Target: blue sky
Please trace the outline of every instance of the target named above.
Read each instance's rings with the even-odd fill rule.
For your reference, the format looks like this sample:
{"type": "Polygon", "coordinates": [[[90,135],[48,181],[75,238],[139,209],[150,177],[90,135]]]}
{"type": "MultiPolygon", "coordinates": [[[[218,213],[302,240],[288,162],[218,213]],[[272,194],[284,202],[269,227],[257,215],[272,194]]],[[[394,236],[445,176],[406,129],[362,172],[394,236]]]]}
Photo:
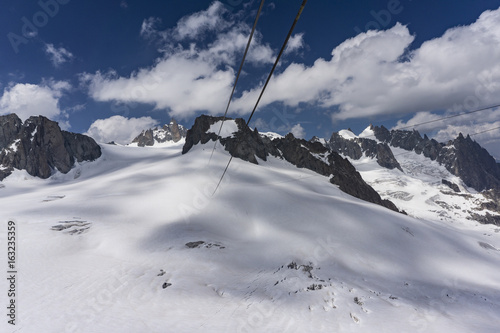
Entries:
{"type": "MultiPolygon", "coordinates": [[[[172,116],[188,127],[201,112],[221,116],[224,111],[254,17],[260,1],[224,0],[220,1],[58,0],[5,0],[0,7],[0,114],[15,112],[22,118],[41,114],[58,121],[63,128],[92,135],[99,141],[125,142],[142,129],[169,121],[172,116]]],[[[500,4],[497,0],[429,1],[425,0],[329,1],[309,0],[291,39],[290,44],[251,123],[262,131],[291,132],[308,139],[314,136],[329,137],[331,132],[350,127],[356,134],[372,123],[390,128],[416,124],[500,103],[500,4]]],[[[229,114],[247,118],[302,1],[279,0],[266,2],[229,114]]],[[[500,126],[500,109],[489,110],[415,127],[443,142],[462,132],[474,134],[473,138],[485,146],[496,158],[500,157],[499,139],[500,130],[490,130],[500,126]]]]}

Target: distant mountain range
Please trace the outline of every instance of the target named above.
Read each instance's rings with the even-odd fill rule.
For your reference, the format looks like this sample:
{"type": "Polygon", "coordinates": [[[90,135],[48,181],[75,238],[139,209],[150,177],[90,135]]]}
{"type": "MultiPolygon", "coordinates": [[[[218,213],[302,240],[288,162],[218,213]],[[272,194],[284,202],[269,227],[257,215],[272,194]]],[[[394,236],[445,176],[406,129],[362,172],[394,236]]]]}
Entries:
{"type": "MultiPolygon", "coordinates": [[[[308,141],[296,138],[291,134],[283,136],[272,133],[260,133],[247,127],[243,119],[227,119],[220,137],[216,135],[223,117],[199,116],[189,131],[174,120],[163,126],[145,130],[130,143],[139,147],[154,146],[159,147],[184,140],[183,154],[187,154],[194,145],[217,141],[234,157],[256,164],[271,156],[280,158],[300,168],[305,168],[330,178],[330,182],[345,192],[358,198],[418,217],[464,221],[469,220],[500,225],[500,166],[488,152],[468,136],[460,135],[455,139],[444,144],[420,135],[418,131],[389,130],[384,127],[370,126],[358,136],[348,130],[336,132],[327,140],[315,137],[308,141]]],[[[32,117],[23,123],[15,114],[0,117],[0,180],[6,178],[15,169],[25,170],[30,175],[42,178],[48,178],[57,171],[66,174],[77,162],[97,160],[101,154],[100,146],[92,139],[84,135],[62,131],[56,123],[44,117],[32,117]]]]}
{"type": "Polygon", "coordinates": [[[429,139],[425,134],[423,138],[416,130],[411,131],[397,130],[390,131],[384,127],[371,126],[360,136],[355,136],[344,131],[333,134],[328,143],[329,148],[356,160],[360,159],[363,155],[375,158],[380,166],[391,169],[396,168],[402,170],[398,162],[394,157],[390,147],[401,148],[408,151],[413,151],[441,164],[451,173],[461,178],[466,185],[480,191],[493,189],[500,192],[500,168],[493,157],[483,148],[469,136],[465,137],[460,133],[458,137],[445,143],[440,143],[433,139],[429,139]]]}
{"type": "MultiPolygon", "coordinates": [[[[329,138],[308,140],[250,129],[243,119],[225,119],[221,132],[222,117],[200,116],[178,141],[155,142],[154,136],[171,135],[171,125],[151,130],[154,148],[95,143],[90,137],[62,131],[56,123],[39,116],[22,122],[16,115],[0,117],[0,150],[2,177],[0,184],[0,222],[6,227],[0,237],[17,246],[9,249],[9,269],[20,269],[15,304],[20,304],[16,329],[21,332],[287,332],[497,332],[500,319],[500,282],[497,275],[500,262],[500,233],[496,169],[485,151],[470,138],[463,135],[445,144],[437,143],[412,131],[391,131],[371,126],[358,135],[343,129],[329,138]],[[228,161],[232,161],[222,182],[218,183],[228,161]]],[[[14,288],[10,271],[7,279],[0,280],[0,291],[14,288]]]]}
{"type": "Polygon", "coordinates": [[[470,137],[459,134],[457,138],[446,143],[440,143],[426,136],[422,137],[418,131],[388,130],[384,127],[370,126],[358,136],[348,130],[333,133],[329,141],[325,145],[350,159],[364,177],[384,198],[395,201],[397,206],[416,216],[428,216],[432,212],[435,218],[450,220],[472,220],[500,225],[500,166],[489,153],[470,137]],[[373,162],[368,168],[366,158],[375,161],[381,169],[376,176],[373,171],[377,168],[373,162]]]}

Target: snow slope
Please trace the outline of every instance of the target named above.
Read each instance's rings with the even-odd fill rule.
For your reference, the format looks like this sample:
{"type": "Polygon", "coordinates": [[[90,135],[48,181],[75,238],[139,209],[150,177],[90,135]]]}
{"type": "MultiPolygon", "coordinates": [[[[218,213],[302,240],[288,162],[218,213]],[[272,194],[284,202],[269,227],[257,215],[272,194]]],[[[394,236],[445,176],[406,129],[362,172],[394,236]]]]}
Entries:
{"type": "MultiPolygon", "coordinates": [[[[7,326],[5,317],[0,324],[2,332],[355,332],[497,332],[500,321],[500,250],[500,230],[494,226],[469,223],[458,226],[446,222],[412,218],[351,197],[329,183],[329,179],[274,158],[256,165],[234,158],[222,186],[211,196],[229,156],[219,147],[208,165],[213,143],[195,146],[187,155],[181,155],[182,143],[158,149],[103,145],[103,156],[95,162],[78,165],[68,175],[56,174],[48,180],[35,179],[19,171],[7,178],[0,189],[0,238],[3,244],[7,233],[6,222],[13,219],[18,227],[18,322],[16,327],[7,326]]],[[[1,278],[0,289],[3,296],[8,282],[1,278]]],[[[2,246],[0,255],[5,258],[6,248],[2,246]]]]}
{"type": "MultiPolygon", "coordinates": [[[[470,226],[472,221],[476,221],[488,215],[498,216],[498,212],[486,209],[491,200],[475,190],[466,186],[460,178],[452,174],[442,165],[416,152],[390,146],[395,158],[403,170],[394,169],[392,170],[379,166],[375,158],[364,156],[357,160],[344,155],[354,165],[365,181],[377,191],[383,199],[391,200],[401,210],[414,217],[434,221],[443,221],[460,225],[470,226]],[[448,186],[443,184],[443,180],[456,185],[460,192],[456,192],[448,186]]],[[[343,130],[338,133],[348,140],[358,138],[368,138],[380,143],[375,137],[370,125],[358,136],[348,130],[343,130]]]]}
{"type": "Polygon", "coordinates": [[[391,200],[399,209],[403,210],[411,216],[434,221],[443,221],[461,225],[470,226],[476,215],[481,216],[488,214],[496,216],[497,212],[489,210],[481,206],[489,201],[485,196],[471,188],[467,187],[460,178],[451,174],[444,166],[421,155],[398,148],[391,147],[404,172],[396,169],[391,170],[378,166],[374,159],[365,157],[359,160],[350,160],[365,180],[369,184],[385,199],[391,200]],[[443,179],[459,186],[460,192],[456,193],[446,185],[442,184],[443,179]]]}

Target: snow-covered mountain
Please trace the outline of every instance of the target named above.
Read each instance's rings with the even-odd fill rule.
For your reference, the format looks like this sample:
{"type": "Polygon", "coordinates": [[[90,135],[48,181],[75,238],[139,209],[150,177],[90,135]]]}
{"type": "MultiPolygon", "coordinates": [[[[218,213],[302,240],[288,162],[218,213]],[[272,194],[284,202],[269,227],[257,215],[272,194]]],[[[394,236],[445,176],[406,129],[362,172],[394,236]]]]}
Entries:
{"type": "Polygon", "coordinates": [[[169,124],[165,124],[164,126],[144,130],[132,141],[131,146],[136,146],[143,147],[147,146],[162,147],[168,145],[172,143],[176,143],[186,137],[187,129],[183,126],[177,123],[176,119],[172,119],[169,124]]]}
{"type": "Polygon", "coordinates": [[[385,199],[393,201],[397,207],[416,217],[437,220],[441,219],[453,222],[464,222],[469,220],[500,225],[500,168],[492,156],[469,137],[464,137],[461,133],[457,138],[446,143],[440,143],[425,136],[421,137],[417,131],[388,130],[383,127],[370,126],[358,136],[347,129],[333,134],[325,146],[349,158],[366,181],[385,199]]]}
{"type": "MultiPolygon", "coordinates": [[[[219,138],[216,134],[221,122],[219,118],[199,118],[184,140],[159,149],[111,145],[101,145],[102,156],[95,161],[78,161],[68,173],[55,172],[49,179],[36,178],[18,169],[0,183],[1,241],[7,238],[7,221],[13,221],[17,227],[18,271],[16,327],[11,327],[5,320],[0,323],[3,332],[268,332],[496,332],[500,321],[500,281],[497,274],[500,261],[500,228],[466,219],[456,221],[423,216],[407,208],[408,216],[374,203],[361,200],[341,190],[353,176],[349,161],[328,150],[318,141],[297,140],[291,136],[264,135],[243,126],[239,120],[227,120],[219,138]],[[231,154],[235,155],[220,188],[213,193],[231,154]],[[212,158],[213,140],[218,142],[212,158]]],[[[376,188],[385,171],[392,181],[397,176],[409,184],[404,188],[417,200],[422,190],[418,181],[445,179],[464,189],[459,180],[436,162],[418,162],[422,156],[405,150],[405,155],[390,147],[402,170],[381,168],[374,158],[363,156],[358,160],[351,159],[365,179],[376,188]]],[[[364,191],[352,191],[360,196],[369,189],[358,178],[352,180],[364,191]]],[[[0,290],[8,291],[8,280],[0,279],[0,290]]]]}

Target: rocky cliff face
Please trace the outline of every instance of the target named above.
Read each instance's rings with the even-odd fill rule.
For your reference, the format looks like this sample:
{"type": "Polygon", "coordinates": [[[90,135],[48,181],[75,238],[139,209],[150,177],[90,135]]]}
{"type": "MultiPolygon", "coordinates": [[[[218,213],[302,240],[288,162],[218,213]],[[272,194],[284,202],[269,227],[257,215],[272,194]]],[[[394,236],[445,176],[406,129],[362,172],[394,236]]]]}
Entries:
{"type": "Polygon", "coordinates": [[[332,150],[356,160],[360,159],[363,156],[374,158],[380,166],[390,169],[396,168],[402,171],[401,167],[396,159],[387,143],[380,143],[372,139],[355,137],[351,138],[345,138],[337,132],[334,132],[327,143],[328,147],[332,150]]]}
{"type": "Polygon", "coordinates": [[[66,174],[72,168],[75,162],[91,161],[101,157],[101,150],[98,144],[91,138],[84,135],[62,131],[57,123],[42,116],[31,117],[23,123],[14,113],[6,116],[0,116],[0,181],[11,174],[14,168],[25,170],[32,176],[47,178],[56,170],[66,174]]]}
{"type": "Polygon", "coordinates": [[[447,144],[439,143],[435,139],[430,139],[426,136],[422,137],[417,130],[409,131],[395,130],[389,131],[383,127],[372,127],[376,137],[380,141],[394,147],[398,147],[410,151],[414,150],[417,154],[421,154],[444,165],[448,171],[461,178],[466,185],[480,191],[492,189],[500,192],[500,169],[494,158],[483,148],[469,136],[465,137],[461,134],[454,140],[450,140],[447,144]]]}
{"type": "Polygon", "coordinates": [[[137,143],[138,147],[153,146],[157,143],[164,143],[170,141],[177,142],[186,136],[187,131],[185,127],[177,123],[175,119],[172,119],[170,123],[163,126],[163,127],[145,130],[134,139],[131,143],[137,143]]]}
{"type": "Polygon", "coordinates": [[[398,162],[395,158],[390,147],[401,148],[408,151],[413,151],[445,166],[448,171],[462,179],[464,184],[478,191],[493,189],[500,192],[500,167],[493,157],[483,148],[469,137],[464,137],[461,133],[457,138],[446,143],[440,143],[433,139],[429,139],[425,134],[423,138],[418,131],[388,130],[384,126],[378,127],[370,126],[370,130],[374,133],[373,138],[362,138],[354,136],[346,137],[334,132],[327,144],[329,148],[345,156],[358,160],[363,156],[375,158],[380,166],[390,169],[396,168],[402,170],[398,162]]]}
{"type": "Polygon", "coordinates": [[[363,180],[361,176],[347,159],[343,158],[336,152],[329,149],[319,142],[299,139],[290,134],[284,137],[272,139],[259,133],[257,129],[250,130],[243,119],[235,119],[239,130],[229,137],[218,137],[216,133],[209,132],[210,126],[220,121],[222,117],[199,116],[196,120],[192,128],[187,131],[186,142],[183,148],[183,154],[187,153],[193,146],[200,143],[204,144],[210,141],[218,140],[231,155],[258,165],[258,158],[265,161],[270,156],[284,159],[300,168],[306,168],[325,176],[330,176],[330,183],[338,185],[341,190],[358,198],[384,206],[393,210],[398,211],[395,205],[387,200],[382,200],[379,194],[363,180]]]}

